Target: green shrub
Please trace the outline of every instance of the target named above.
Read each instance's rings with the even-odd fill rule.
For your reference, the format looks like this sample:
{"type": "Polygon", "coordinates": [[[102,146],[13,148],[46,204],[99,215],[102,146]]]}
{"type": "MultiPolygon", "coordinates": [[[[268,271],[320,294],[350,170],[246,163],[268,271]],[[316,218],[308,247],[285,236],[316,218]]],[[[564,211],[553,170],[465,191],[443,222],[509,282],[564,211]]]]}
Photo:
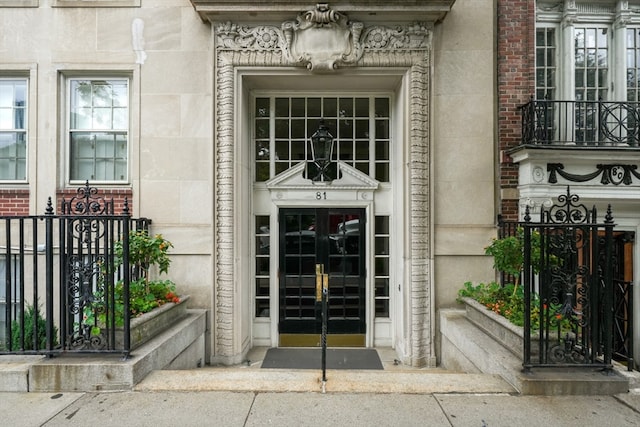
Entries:
{"type": "MultiPolygon", "coordinates": [[[[47,344],[46,329],[46,323],[45,319],[42,315],[42,310],[38,308],[36,317],[36,312],[35,307],[31,305],[27,305],[24,315],[24,350],[32,350],[45,349],[47,344]],[[37,325],[37,348],[34,348],[34,325],[37,325]]],[[[20,323],[17,321],[13,321],[11,325],[11,341],[13,350],[21,349],[20,330],[20,323]]],[[[57,329],[54,325],[53,346],[57,346],[57,329]]]]}

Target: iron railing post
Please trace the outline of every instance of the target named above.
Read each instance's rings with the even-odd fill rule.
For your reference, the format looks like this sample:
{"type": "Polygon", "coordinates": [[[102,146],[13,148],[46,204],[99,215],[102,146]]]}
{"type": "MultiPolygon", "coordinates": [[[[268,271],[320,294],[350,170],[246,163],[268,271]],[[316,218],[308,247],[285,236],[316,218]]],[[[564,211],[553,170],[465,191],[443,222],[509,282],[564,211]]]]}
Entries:
{"type": "Polygon", "coordinates": [[[605,341],[604,362],[607,368],[611,369],[612,365],[613,329],[613,291],[613,272],[611,259],[612,257],[613,235],[613,218],[611,214],[611,205],[609,205],[605,219],[605,269],[604,273],[605,277],[605,308],[604,306],[605,341]]]}
{"type": "Polygon", "coordinates": [[[130,283],[131,279],[129,242],[130,234],[130,214],[128,204],[128,198],[125,198],[124,202],[123,217],[123,260],[122,264],[123,270],[123,301],[124,309],[123,318],[124,322],[123,329],[123,341],[125,358],[129,356],[131,344],[130,337],[130,322],[131,318],[130,313],[130,283]]]}
{"type": "MultiPolygon", "coordinates": [[[[11,220],[8,218],[5,219],[5,235],[6,233],[5,242],[6,247],[5,258],[5,274],[4,281],[6,305],[5,315],[6,335],[8,342],[12,342],[11,325],[12,320],[11,317],[11,303],[13,298],[11,286],[11,220]]],[[[24,340],[24,321],[19,322],[21,348],[24,348],[23,338],[24,340]]],[[[24,319],[23,310],[21,312],[21,319],[24,319]]],[[[9,347],[11,349],[11,343],[9,347]]]]}
{"type": "MultiPolygon", "coordinates": [[[[531,231],[530,224],[526,223],[523,228],[524,235],[523,240],[524,251],[523,258],[524,272],[523,270],[524,280],[524,327],[523,365],[525,371],[529,370],[531,366],[531,308],[532,286],[531,261],[531,231]]],[[[529,216],[529,209],[527,205],[525,218],[528,220],[529,216]]]]}
{"type": "Polygon", "coordinates": [[[633,352],[634,347],[633,330],[634,318],[633,313],[634,309],[633,305],[634,285],[632,281],[628,282],[628,287],[627,296],[628,294],[627,303],[628,304],[627,313],[628,318],[627,325],[627,335],[626,339],[628,340],[627,361],[627,367],[628,371],[633,371],[634,367],[634,363],[633,352]]]}
{"type": "MultiPolygon", "coordinates": [[[[47,350],[51,353],[53,349],[54,325],[53,319],[54,293],[53,291],[54,285],[53,275],[54,271],[54,259],[53,248],[54,244],[53,235],[53,216],[54,212],[50,197],[45,215],[45,264],[46,306],[46,330],[47,350]]],[[[34,303],[34,310],[37,310],[37,304],[37,300],[34,303]]],[[[37,320],[37,311],[35,318],[37,320]]],[[[61,294],[61,301],[63,297],[61,294]]]]}

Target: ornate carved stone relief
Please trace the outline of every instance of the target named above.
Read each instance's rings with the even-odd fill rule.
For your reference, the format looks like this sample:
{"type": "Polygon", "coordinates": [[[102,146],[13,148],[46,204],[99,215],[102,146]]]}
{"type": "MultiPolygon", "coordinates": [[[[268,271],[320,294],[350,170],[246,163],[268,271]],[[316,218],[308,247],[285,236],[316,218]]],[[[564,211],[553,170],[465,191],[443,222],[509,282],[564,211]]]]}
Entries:
{"type": "Polygon", "coordinates": [[[280,28],[273,26],[242,26],[229,22],[218,25],[216,29],[218,49],[227,50],[268,51],[279,51],[287,65],[304,66],[313,71],[325,72],[356,64],[362,57],[365,51],[394,52],[412,50],[428,50],[431,43],[431,34],[430,27],[423,23],[418,23],[408,26],[400,26],[393,28],[382,26],[365,27],[363,23],[348,20],[346,16],[328,8],[327,4],[319,4],[315,10],[305,12],[299,15],[296,21],[285,21],[280,28]]]}

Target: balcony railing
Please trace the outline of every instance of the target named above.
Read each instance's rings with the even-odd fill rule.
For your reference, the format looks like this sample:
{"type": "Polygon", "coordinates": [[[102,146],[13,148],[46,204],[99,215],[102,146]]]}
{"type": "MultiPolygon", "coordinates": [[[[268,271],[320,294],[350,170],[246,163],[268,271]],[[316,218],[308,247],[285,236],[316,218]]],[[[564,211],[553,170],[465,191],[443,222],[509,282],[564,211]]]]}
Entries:
{"type": "Polygon", "coordinates": [[[638,147],[640,143],[640,102],[579,101],[532,100],[521,107],[522,119],[522,145],[554,145],[598,147],[638,147]]]}

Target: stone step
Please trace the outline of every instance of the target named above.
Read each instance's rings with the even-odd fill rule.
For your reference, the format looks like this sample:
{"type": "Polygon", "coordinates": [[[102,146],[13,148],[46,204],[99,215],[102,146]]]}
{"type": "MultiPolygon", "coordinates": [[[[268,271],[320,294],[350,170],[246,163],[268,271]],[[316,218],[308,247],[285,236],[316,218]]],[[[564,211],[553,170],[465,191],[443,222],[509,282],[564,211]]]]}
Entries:
{"type": "Polygon", "coordinates": [[[206,329],[206,310],[187,310],[187,315],[174,325],[145,344],[134,350],[126,361],[118,354],[105,355],[71,354],[50,358],[42,357],[0,356],[0,377],[1,391],[62,392],[79,391],[83,392],[107,390],[130,390],[152,371],[165,368],[174,369],[196,368],[204,363],[204,333],[206,329]]]}
{"type": "Polygon", "coordinates": [[[4,355],[0,357],[0,392],[25,392],[29,390],[29,370],[32,365],[45,359],[45,356],[30,356],[8,355],[4,355]]]}
{"type": "Polygon", "coordinates": [[[440,311],[440,327],[442,335],[442,365],[449,369],[459,368],[471,372],[479,372],[499,375],[516,388],[521,394],[532,395],[610,395],[627,392],[629,388],[629,380],[615,371],[606,372],[597,369],[583,368],[562,369],[558,368],[535,368],[526,372],[522,372],[522,360],[510,350],[506,348],[467,318],[465,310],[447,309],[440,311]]]}
{"type": "Polygon", "coordinates": [[[393,370],[326,370],[326,382],[323,383],[321,370],[301,369],[272,369],[229,367],[207,367],[196,370],[176,371],[170,370],[154,371],[134,388],[135,391],[230,391],[277,392],[327,392],[350,393],[405,393],[414,394],[451,393],[514,394],[514,388],[497,375],[453,373],[439,369],[393,370]]]}

